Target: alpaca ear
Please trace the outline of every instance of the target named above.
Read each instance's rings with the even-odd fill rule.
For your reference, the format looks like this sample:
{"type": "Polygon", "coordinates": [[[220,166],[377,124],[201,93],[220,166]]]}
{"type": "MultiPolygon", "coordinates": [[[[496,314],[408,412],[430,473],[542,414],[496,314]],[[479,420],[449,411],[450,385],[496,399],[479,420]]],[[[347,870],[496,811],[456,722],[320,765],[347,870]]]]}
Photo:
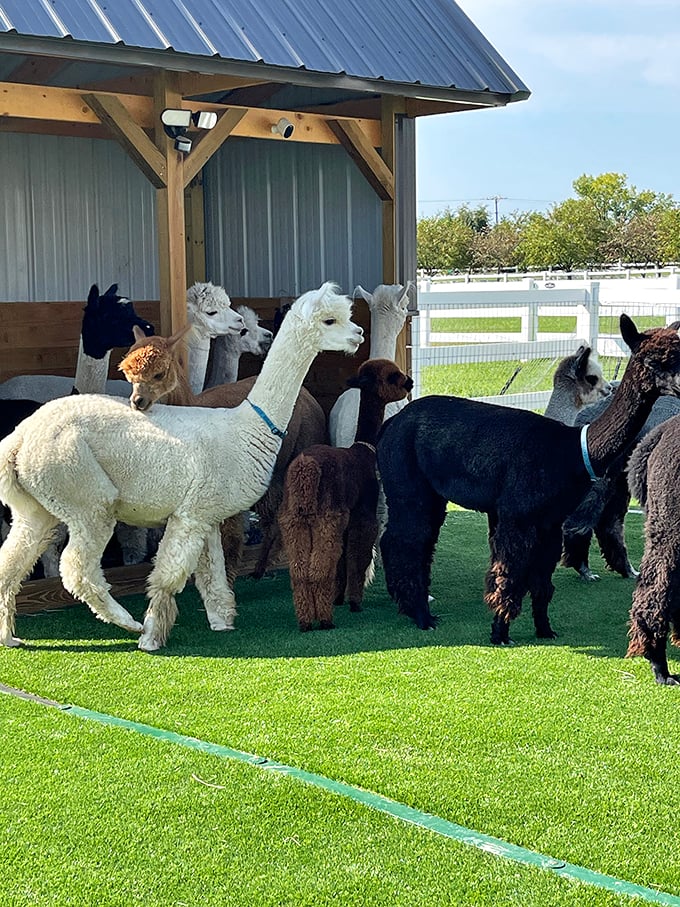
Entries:
{"type": "Polygon", "coordinates": [[[87,302],[87,306],[95,306],[99,298],[99,290],[97,285],[93,284],[89,292],[87,302]]]}
{"type": "Polygon", "coordinates": [[[133,335],[135,339],[135,342],[139,342],[146,339],[147,335],[145,333],[141,328],[141,327],[136,324],[132,326],[133,335]]]}
{"type": "Polygon", "coordinates": [[[372,300],[373,295],[363,288],[363,287],[359,285],[355,287],[353,294],[353,298],[357,298],[357,295],[361,296],[369,305],[372,300]]]}
{"type": "Polygon", "coordinates": [[[576,377],[582,377],[586,374],[589,362],[589,358],[591,353],[591,348],[586,345],[581,345],[578,349],[575,355],[575,361],[574,366],[576,377]]]}
{"type": "Polygon", "coordinates": [[[357,374],[349,377],[346,382],[348,387],[361,389],[370,386],[371,382],[370,376],[357,374]]]}
{"type": "Polygon", "coordinates": [[[167,339],[167,344],[169,348],[172,348],[178,343],[192,330],[193,326],[192,322],[187,322],[184,326],[177,331],[177,332],[167,339]]]}
{"type": "Polygon", "coordinates": [[[620,330],[622,338],[632,352],[635,352],[643,339],[644,335],[640,333],[631,318],[623,312],[620,317],[620,330]]]}

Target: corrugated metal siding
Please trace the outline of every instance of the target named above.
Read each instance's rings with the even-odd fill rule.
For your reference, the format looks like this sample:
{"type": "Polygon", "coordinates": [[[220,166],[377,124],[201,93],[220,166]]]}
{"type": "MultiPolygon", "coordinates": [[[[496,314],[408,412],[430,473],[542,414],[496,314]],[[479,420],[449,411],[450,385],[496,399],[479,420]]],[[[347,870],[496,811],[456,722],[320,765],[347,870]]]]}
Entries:
{"type": "Polygon", "coordinates": [[[89,139],[9,134],[0,135],[0,301],[68,301],[85,299],[92,282],[103,287],[118,281],[122,292],[134,299],[158,299],[158,262],[154,189],[115,142],[89,139]]]}
{"type": "Polygon", "coordinates": [[[233,296],[268,297],[296,296],[326,280],[335,280],[345,292],[351,292],[357,283],[372,287],[382,280],[382,233],[380,200],[341,147],[230,139],[210,161],[204,171],[204,190],[206,202],[206,254],[208,279],[224,285],[233,296]]]}
{"type": "Polygon", "coordinates": [[[117,0],[105,5],[92,0],[3,0],[0,10],[0,31],[16,30],[20,35],[59,37],[71,36],[80,41],[149,49],[169,49],[196,56],[216,56],[228,61],[249,62],[329,74],[343,74],[364,79],[473,91],[490,91],[512,95],[529,90],[457,5],[451,0],[314,0],[117,0]]]}

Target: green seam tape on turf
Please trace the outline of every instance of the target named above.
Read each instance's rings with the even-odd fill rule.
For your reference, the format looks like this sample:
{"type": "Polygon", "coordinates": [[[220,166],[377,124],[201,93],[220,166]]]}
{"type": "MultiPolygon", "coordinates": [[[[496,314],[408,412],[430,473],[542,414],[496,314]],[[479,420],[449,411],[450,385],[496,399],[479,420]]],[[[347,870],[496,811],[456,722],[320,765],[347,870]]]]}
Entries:
{"type": "Polygon", "coordinates": [[[639,898],[669,907],[680,907],[680,897],[632,883],[573,864],[553,858],[481,833],[366,790],[259,756],[170,731],[72,705],[65,705],[0,684],[0,691],[39,703],[57,708],[66,714],[106,725],[135,731],[143,735],[223,758],[234,760],[289,776],[350,799],[366,806],[490,854],[550,871],[559,876],[595,886],[622,895],[639,898]]]}

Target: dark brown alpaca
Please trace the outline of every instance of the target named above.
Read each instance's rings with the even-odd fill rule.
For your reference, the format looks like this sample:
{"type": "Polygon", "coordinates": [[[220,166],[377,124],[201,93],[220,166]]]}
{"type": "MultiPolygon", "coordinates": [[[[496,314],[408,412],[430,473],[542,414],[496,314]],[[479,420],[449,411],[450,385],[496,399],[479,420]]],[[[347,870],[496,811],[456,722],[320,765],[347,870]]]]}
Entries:
{"type": "Polygon", "coordinates": [[[348,380],[348,386],[360,388],[360,407],[355,441],[351,448],[336,448],[325,445],[314,446],[300,454],[289,466],[285,479],[283,502],[279,512],[279,525],[288,559],[295,611],[301,632],[312,629],[314,620],[318,620],[320,629],[333,629],[333,607],[342,603],[346,596],[351,611],[360,611],[367,571],[370,566],[378,529],[377,517],[378,485],[375,461],[375,443],[387,403],[404,399],[412,388],[412,380],[400,371],[393,361],[385,359],[371,359],[363,363],[356,376],[348,380]]]}
{"type": "Polygon", "coordinates": [[[666,648],[670,630],[673,645],[680,645],[680,488],[680,417],[674,417],[653,430],[636,448],[629,461],[628,478],[631,492],[646,511],[645,544],[638,582],[634,591],[630,619],[628,657],[643,656],[649,660],[656,683],[667,685],[680,685],[680,676],[669,673],[666,648]]]}
{"type": "Polygon", "coordinates": [[[508,644],[510,622],[519,615],[524,595],[530,594],[537,637],[555,638],[547,612],[554,590],[551,577],[561,554],[562,523],[590,486],[589,466],[598,477],[618,458],[628,453],[655,400],[662,394],[680,395],[680,321],[667,328],[639,332],[628,316],[621,315],[621,335],[633,353],[609,410],[589,425],[587,433],[536,414],[455,397],[433,396],[418,399],[387,422],[378,443],[378,465],[387,500],[388,522],[381,544],[387,589],[400,609],[424,629],[437,625],[428,605],[428,589],[434,548],[450,501],[488,514],[491,561],[485,584],[485,601],[494,613],[491,638],[493,643],[508,644]]]}

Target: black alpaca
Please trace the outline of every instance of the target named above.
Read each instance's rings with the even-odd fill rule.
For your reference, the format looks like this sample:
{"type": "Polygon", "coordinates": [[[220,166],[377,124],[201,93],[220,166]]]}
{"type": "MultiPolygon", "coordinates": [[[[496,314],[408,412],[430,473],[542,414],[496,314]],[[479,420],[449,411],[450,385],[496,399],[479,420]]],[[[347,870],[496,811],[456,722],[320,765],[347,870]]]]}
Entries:
{"type": "Polygon", "coordinates": [[[398,608],[423,629],[437,624],[428,604],[431,563],[448,500],[488,514],[491,563],[486,576],[485,600],[494,613],[491,638],[494,643],[509,643],[509,622],[518,616],[524,595],[530,593],[536,634],[543,639],[555,637],[548,618],[548,606],[554,591],[551,578],[561,553],[561,524],[591,485],[586,461],[597,476],[627,450],[645,421],[655,399],[662,393],[680,395],[680,322],[668,328],[639,332],[629,316],[621,315],[621,335],[633,353],[614,401],[605,414],[588,426],[587,433],[536,414],[455,397],[431,396],[416,400],[385,424],[378,445],[378,465],[387,498],[388,525],[380,543],[387,587],[398,608]]]}
{"type": "Polygon", "coordinates": [[[678,521],[680,510],[680,415],[662,424],[643,439],[631,456],[628,468],[628,479],[631,493],[638,498],[646,513],[645,530],[646,538],[639,579],[633,594],[627,656],[643,656],[649,660],[656,683],[666,685],[680,685],[680,676],[669,673],[666,649],[670,629],[672,643],[680,646],[680,527],[678,521]]]}

